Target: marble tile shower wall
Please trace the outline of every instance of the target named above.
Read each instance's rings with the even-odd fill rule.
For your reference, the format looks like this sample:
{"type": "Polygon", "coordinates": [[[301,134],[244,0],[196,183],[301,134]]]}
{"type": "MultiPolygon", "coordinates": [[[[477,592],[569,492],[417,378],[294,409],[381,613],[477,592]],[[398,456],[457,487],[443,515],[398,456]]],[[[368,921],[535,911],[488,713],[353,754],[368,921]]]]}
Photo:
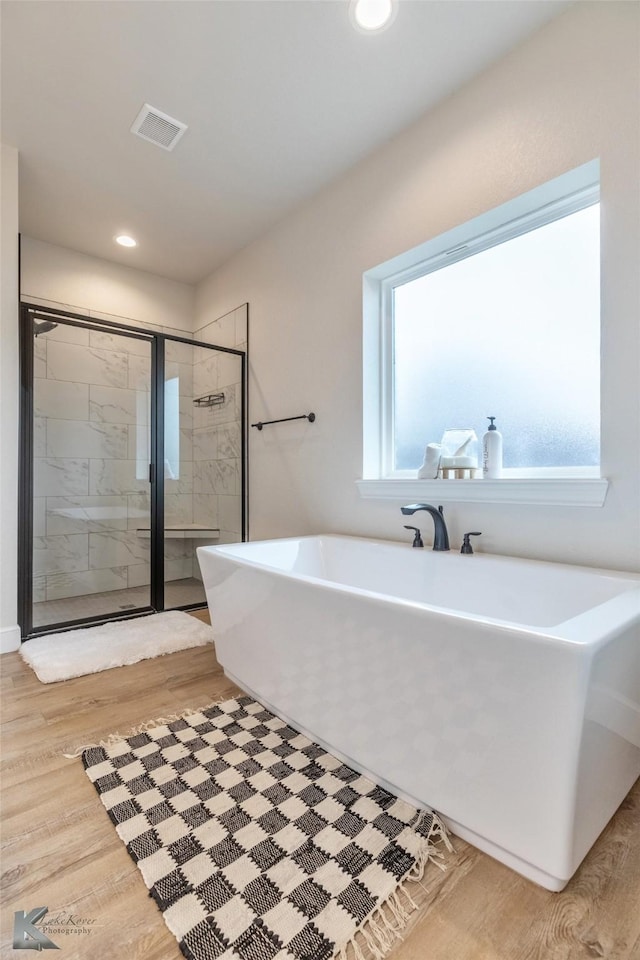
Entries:
{"type": "MultiPolygon", "coordinates": [[[[193,378],[194,398],[213,392],[224,394],[224,403],[210,407],[193,406],[193,519],[195,523],[219,528],[219,542],[235,542],[242,539],[241,478],[242,445],[241,430],[241,362],[238,356],[194,347],[193,378]]],[[[198,329],[194,335],[195,340],[247,351],[247,306],[243,305],[230,313],[198,329]]],[[[194,575],[199,577],[199,567],[194,561],[194,575]]]]}
{"type": "MultiPolygon", "coordinates": [[[[34,603],[149,584],[149,537],[139,536],[138,529],[149,526],[148,443],[150,344],[111,333],[61,326],[34,339],[34,603]]],[[[194,523],[221,528],[220,541],[241,540],[240,477],[240,358],[166,341],[166,377],[179,379],[180,463],[178,478],[165,477],[165,518],[167,526],[194,523]],[[207,409],[194,406],[193,397],[224,390],[225,404],[207,409]]],[[[194,548],[204,542],[187,538],[165,540],[165,579],[171,580],[200,576],[194,548]]],[[[246,348],[246,326],[233,313],[196,333],[196,338],[219,344],[246,348]],[[229,335],[229,316],[233,317],[233,333],[229,335]]]]}

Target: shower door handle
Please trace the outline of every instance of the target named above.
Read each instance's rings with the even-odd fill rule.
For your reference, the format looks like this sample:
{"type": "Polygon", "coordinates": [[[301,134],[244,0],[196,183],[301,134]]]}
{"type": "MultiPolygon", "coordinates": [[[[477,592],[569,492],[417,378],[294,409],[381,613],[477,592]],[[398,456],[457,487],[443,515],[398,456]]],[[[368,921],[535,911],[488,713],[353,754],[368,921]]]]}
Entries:
{"type": "Polygon", "coordinates": [[[155,478],[154,475],[154,465],[153,463],[149,463],[149,483],[151,484],[153,483],[155,478]]]}

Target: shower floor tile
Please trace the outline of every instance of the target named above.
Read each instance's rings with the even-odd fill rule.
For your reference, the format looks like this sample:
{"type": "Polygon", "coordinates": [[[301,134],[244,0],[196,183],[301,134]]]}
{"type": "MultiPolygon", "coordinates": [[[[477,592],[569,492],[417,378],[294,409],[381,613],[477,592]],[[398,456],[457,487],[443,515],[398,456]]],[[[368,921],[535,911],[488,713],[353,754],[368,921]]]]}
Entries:
{"type": "MultiPolygon", "coordinates": [[[[98,618],[108,614],[119,613],[149,605],[149,586],[141,586],[94,594],[34,603],[33,608],[33,627],[41,627],[88,617],[98,618]]],[[[189,604],[207,602],[202,582],[195,577],[165,582],[165,610],[189,604]]]]}

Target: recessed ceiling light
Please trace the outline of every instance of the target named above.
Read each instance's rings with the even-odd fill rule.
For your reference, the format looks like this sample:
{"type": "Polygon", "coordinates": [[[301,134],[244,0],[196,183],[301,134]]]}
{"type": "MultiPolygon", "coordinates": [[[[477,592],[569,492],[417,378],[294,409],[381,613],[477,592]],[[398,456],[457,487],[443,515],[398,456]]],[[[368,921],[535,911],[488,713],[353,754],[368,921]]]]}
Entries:
{"type": "Polygon", "coordinates": [[[120,235],[115,238],[116,242],[122,246],[127,247],[133,247],[137,246],[137,241],[131,237],[127,235],[120,235]]]}
{"type": "Polygon", "coordinates": [[[352,22],[357,29],[368,32],[380,31],[390,25],[394,18],[397,11],[397,0],[352,0],[350,7],[350,14],[352,22]]]}

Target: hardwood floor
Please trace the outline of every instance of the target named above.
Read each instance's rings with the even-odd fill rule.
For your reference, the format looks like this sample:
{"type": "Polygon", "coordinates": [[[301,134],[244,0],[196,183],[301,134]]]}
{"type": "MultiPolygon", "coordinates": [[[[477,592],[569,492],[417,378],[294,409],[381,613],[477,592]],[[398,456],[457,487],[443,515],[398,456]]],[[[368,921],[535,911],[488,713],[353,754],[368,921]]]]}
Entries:
{"type": "MultiPolygon", "coordinates": [[[[116,732],[124,733],[142,722],[236,694],[237,688],[224,677],[211,649],[200,647],[61,683],[42,686],[17,653],[0,657],[2,692],[2,959],[17,956],[12,946],[14,913],[42,907],[90,921],[83,933],[51,934],[65,960],[181,960],[182,956],[125,848],[117,836],[79,760],[65,759],[64,754],[116,732]]],[[[543,890],[456,838],[444,872],[430,864],[421,883],[411,891],[419,907],[388,960],[585,960],[603,957],[609,960],[640,960],[640,784],[639,780],[566,889],[558,895],[543,890]]]]}

